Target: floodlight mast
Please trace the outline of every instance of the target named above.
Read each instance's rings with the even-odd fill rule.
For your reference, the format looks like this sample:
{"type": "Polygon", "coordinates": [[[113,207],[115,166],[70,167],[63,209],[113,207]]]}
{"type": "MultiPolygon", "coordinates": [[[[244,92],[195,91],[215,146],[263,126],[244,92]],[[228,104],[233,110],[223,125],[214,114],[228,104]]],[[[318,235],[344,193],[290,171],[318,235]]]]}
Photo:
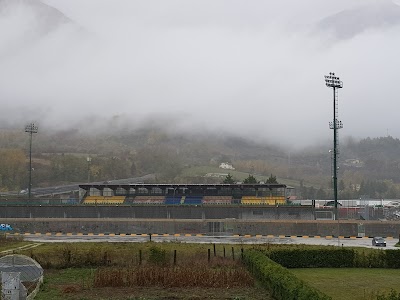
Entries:
{"type": "Polygon", "coordinates": [[[333,89],[333,122],[329,123],[331,130],[332,128],[334,133],[333,140],[333,175],[332,173],[333,180],[334,202],[334,216],[337,221],[339,219],[338,212],[338,200],[337,173],[337,169],[338,141],[337,130],[343,128],[342,122],[337,120],[338,108],[338,100],[337,89],[342,88],[344,84],[340,80],[338,76],[331,72],[329,75],[325,75],[326,86],[333,89]]]}
{"type": "Polygon", "coordinates": [[[33,123],[30,124],[25,126],[25,132],[29,133],[30,137],[29,150],[29,179],[28,192],[28,196],[29,200],[31,199],[31,195],[32,179],[32,139],[33,133],[37,133],[38,131],[38,126],[37,126],[33,123]]]}

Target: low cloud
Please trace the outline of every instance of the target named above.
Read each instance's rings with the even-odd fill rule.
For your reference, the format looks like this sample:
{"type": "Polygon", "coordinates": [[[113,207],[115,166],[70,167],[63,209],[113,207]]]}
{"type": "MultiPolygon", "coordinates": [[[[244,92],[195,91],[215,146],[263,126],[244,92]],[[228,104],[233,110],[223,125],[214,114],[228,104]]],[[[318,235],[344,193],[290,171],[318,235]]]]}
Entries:
{"type": "MultiPolygon", "coordinates": [[[[0,113],[3,126],[19,126],[32,120],[47,128],[62,129],[79,126],[87,120],[96,129],[118,123],[120,127],[139,126],[158,119],[165,128],[189,132],[198,130],[223,131],[287,145],[304,145],[331,138],[328,122],[332,119],[332,92],[325,86],[324,75],[333,71],[343,79],[344,87],[339,93],[339,119],[345,123],[340,135],[358,137],[391,135],[400,136],[397,124],[397,73],[399,69],[400,27],[394,23],[389,26],[369,26],[353,35],[342,39],[329,30],[320,27],[321,21],[342,11],[357,10],[359,1],[338,1],[333,5],[314,0],[307,0],[302,6],[295,0],[275,1],[255,1],[250,4],[242,1],[177,1],[159,2],[83,0],[48,0],[37,5],[54,6],[61,14],[53,16],[52,22],[43,24],[37,13],[37,7],[26,4],[27,0],[19,0],[16,8],[3,10],[0,20],[0,94],[4,108],[0,113]]],[[[375,1],[366,1],[363,5],[377,5],[375,1]]]]}

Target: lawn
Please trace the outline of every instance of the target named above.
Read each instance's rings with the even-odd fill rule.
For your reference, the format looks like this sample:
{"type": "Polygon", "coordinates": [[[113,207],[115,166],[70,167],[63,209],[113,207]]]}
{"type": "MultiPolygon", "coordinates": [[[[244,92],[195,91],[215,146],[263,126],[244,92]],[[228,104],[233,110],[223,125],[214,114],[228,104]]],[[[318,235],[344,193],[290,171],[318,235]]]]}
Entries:
{"type": "MultiPolygon", "coordinates": [[[[142,299],[217,299],[248,300],[269,299],[268,291],[258,285],[253,278],[248,285],[231,284],[239,278],[248,278],[240,262],[241,248],[250,249],[253,245],[215,245],[215,257],[213,244],[159,243],[148,242],[146,243],[45,243],[37,247],[21,252],[36,259],[45,269],[44,277],[45,281],[36,299],[65,299],[69,300],[86,299],[142,299]],[[200,284],[194,284],[192,278],[201,279],[200,284]],[[232,279],[232,272],[237,270],[241,272],[232,279]],[[175,273],[176,266],[187,269],[175,273]],[[233,246],[235,256],[230,255],[233,246]],[[168,268],[158,270],[154,267],[168,268]],[[140,269],[147,266],[151,269],[140,269]],[[220,285],[212,284],[220,281],[220,285]],[[206,285],[205,281],[213,283],[206,285]]],[[[334,299],[376,300],[377,293],[385,293],[393,289],[399,291],[400,269],[344,269],[289,269],[297,276],[334,299]]],[[[258,245],[258,248],[293,248],[293,245],[268,245],[258,245]]],[[[358,249],[362,251],[373,251],[376,249],[358,249]]],[[[303,246],[298,247],[314,248],[318,246],[303,246]]],[[[239,280],[240,284],[247,280],[239,280]]]]}
{"type": "Polygon", "coordinates": [[[399,292],[400,288],[399,284],[400,280],[400,269],[374,269],[344,268],[342,269],[310,268],[308,269],[290,269],[296,276],[335,299],[339,300],[368,300],[376,299],[377,293],[386,293],[393,289],[399,292]]]}

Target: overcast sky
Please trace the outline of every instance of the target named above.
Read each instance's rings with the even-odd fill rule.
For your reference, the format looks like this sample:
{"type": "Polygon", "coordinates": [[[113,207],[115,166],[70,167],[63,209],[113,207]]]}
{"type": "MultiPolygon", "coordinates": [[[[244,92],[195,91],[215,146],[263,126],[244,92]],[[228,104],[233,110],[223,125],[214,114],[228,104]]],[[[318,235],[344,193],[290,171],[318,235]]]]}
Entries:
{"type": "Polygon", "coordinates": [[[379,9],[382,3],[398,8],[393,2],[382,0],[342,0],[332,1],[310,0],[240,1],[234,0],[160,1],[110,0],[47,0],[43,2],[57,9],[72,21],[62,25],[37,10],[38,6],[26,5],[26,0],[11,0],[21,3],[10,8],[9,0],[1,0],[9,6],[0,13],[0,117],[2,126],[22,126],[29,121],[37,121],[42,128],[62,128],[78,126],[79,121],[87,117],[97,125],[109,124],[109,119],[120,119],[123,126],[128,123],[134,126],[150,117],[164,119],[165,128],[196,130],[228,131],[267,140],[277,141],[285,145],[296,143],[303,145],[331,139],[332,132],[329,127],[333,112],[332,91],[325,86],[324,75],[333,71],[343,80],[344,86],[339,93],[339,119],[345,124],[339,136],[370,137],[390,135],[400,137],[399,115],[400,26],[394,22],[369,23],[375,12],[381,18],[387,12],[379,9]],[[344,23],[351,34],[345,37],[335,28],[343,28],[344,23]],[[352,25],[353,13],[358,29],[351,30],[352,25]]]}

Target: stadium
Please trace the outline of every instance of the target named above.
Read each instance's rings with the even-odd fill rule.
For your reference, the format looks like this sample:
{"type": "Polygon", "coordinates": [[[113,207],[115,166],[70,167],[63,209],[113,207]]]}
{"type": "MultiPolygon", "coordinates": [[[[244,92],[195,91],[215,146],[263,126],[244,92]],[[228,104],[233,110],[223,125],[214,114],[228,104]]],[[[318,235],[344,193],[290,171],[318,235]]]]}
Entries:
{"type": "Polygon", "coordinates": [[[387,220],[382,222],[386,208],[357,204],[353,201],[341,201],[344,205],[338,208],[339,220],[334,220],[334,207],[330,206],[320,205],[318,200],[290,201],[292,189],[283,184],[156,184],[144,183],[147,178],[135,178],[136,183],[131,183],[127,180],[88,183],[80,185],[31,190],[33,196],[29,201],[25,194],[21,197],[7,197],[3,194],[0,200],[0,217],[4,223],[11,224],[16,233],[27,233],[116,234],[181,234],[295,236],[332,236],[359,237],[380,235],[397,237],[400,227],[399,222],[387,220]]]}

